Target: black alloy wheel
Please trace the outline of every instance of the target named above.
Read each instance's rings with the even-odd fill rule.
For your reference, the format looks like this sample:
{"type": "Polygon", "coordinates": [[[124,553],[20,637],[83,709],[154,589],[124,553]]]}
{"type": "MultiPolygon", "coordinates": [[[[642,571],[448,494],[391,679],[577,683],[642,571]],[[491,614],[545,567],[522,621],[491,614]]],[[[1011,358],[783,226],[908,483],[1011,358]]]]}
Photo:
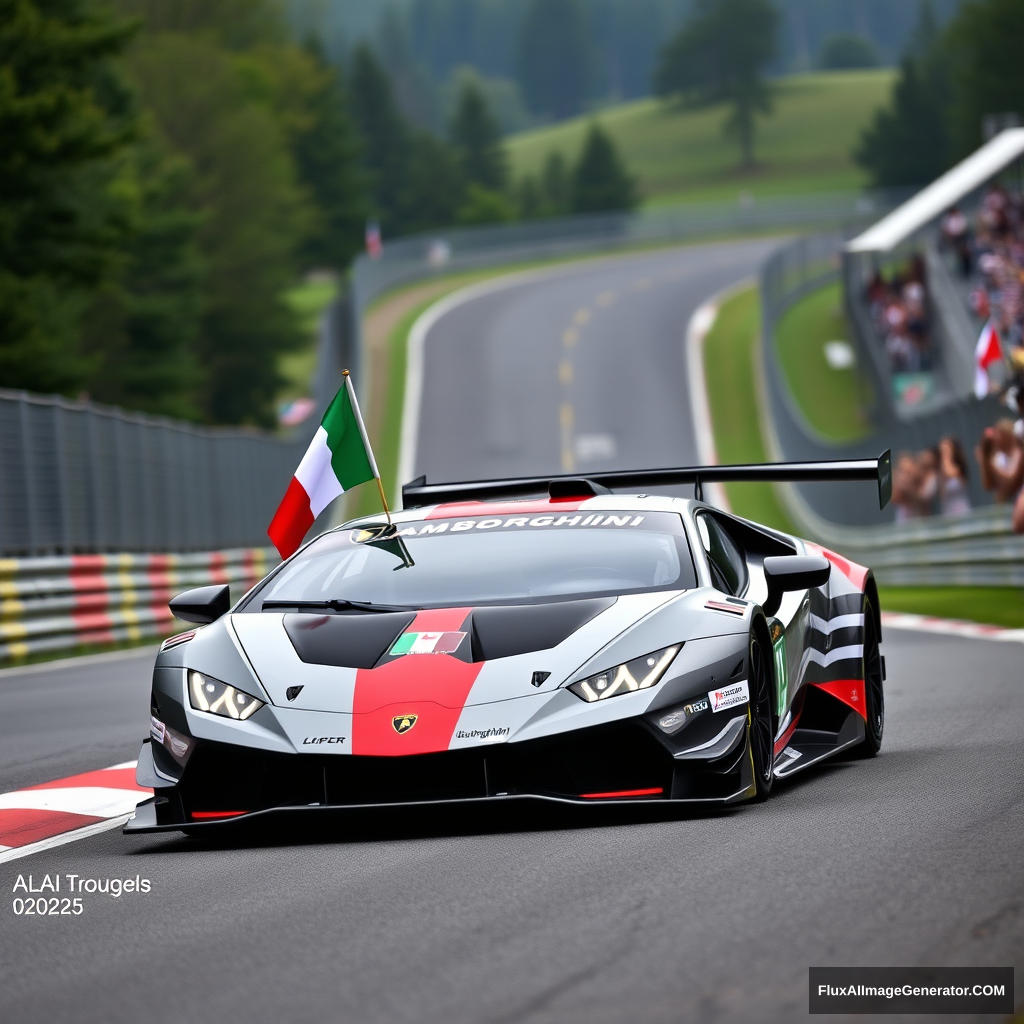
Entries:
{"type": "Polygon", "coordinates": [[[756,789],[755,801],[765,800],[770,793],[774,777],[773,769],[774,755],[775,721],[771,666],[767,659],[761,643],[756,635],[752,634],[750,639],[748,684],[750,688],[750,723],[749,728],[750,746],[756,789]]]}
{"type": "Polygon", "coordinates": [[[873,607],[869,599],[865,597],[863,604],[864,616],[864,629],[863,666],[865,686],[866,720],[866,733],[864,741],[856,747],[854,753],[861,757],[872,757],[877,754],[881,746],[884,726],[884,700],[882,662],[879,647],[879,632],[873,607]]]}

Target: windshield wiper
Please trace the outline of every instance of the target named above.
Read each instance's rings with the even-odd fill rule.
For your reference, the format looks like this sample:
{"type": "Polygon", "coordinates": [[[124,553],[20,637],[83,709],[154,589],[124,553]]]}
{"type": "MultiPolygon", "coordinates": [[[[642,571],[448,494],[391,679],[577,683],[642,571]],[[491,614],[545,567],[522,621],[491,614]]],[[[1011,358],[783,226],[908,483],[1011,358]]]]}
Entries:
{"type": "Polygon", "coordinates": [[[419,609],[406,606],[378,604],[342,599],[330,599],[332,600],[313,601],[265,600],[262,604],[262,608],[328,609],[334,611],[354,610],[377,613],[418,611],[419,609]]]}

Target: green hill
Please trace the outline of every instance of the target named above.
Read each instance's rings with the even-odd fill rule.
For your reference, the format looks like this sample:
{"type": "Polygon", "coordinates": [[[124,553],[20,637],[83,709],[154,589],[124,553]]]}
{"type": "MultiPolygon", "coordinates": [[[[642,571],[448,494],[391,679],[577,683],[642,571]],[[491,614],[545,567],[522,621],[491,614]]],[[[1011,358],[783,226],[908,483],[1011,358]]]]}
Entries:
{"type": "MultiPolygon", "coordinates": [[[[760,122],[755,154],[760,165],[753,171],[740,171],[738,143],[723,135],[724,105],[690,111],[652,98],[606,108],[592,116],[614,137],[631,169],[638,176],[645,204],[735,198],[740,190],[760,195],[857,189],[867,184],[867,176],[849,156],[863,127],[868,123],[875,109],[887,103],[894,72],[885,69],[798,75],[778,80],[774,112],[760,122]]],[[[589,118],[583,117],[511,136],[506,140],[515,179],[540,169],[549,151],[560,150],[570,161],[578,153],[589,118]]]]}

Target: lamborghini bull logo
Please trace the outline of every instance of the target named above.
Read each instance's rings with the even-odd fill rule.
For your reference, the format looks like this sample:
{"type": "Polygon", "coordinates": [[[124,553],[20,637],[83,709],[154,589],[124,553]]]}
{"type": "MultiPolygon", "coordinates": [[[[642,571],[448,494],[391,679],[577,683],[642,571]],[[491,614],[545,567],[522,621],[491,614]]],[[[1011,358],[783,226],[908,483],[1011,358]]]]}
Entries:
{"type": "Polygon", "coordinates": [[[396,716],[392,718],[392,725],[397,734],[403,734],[411,730],[418,720],[418,715],[412,714],[396,716]]]}

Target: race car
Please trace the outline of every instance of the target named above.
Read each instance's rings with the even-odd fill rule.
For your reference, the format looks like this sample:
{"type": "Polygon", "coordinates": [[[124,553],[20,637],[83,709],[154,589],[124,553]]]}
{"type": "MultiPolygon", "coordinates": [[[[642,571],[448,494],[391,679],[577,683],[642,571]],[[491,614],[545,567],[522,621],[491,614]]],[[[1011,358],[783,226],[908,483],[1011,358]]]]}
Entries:
{"type": "Polygon", "coordinates": [[[403,512],[356,520],[315,537],[230,608],[227,586],[197,588],[170,601],[174,615],[198,626],[164,641],[156,660],[151,694],[151,731],[138,756],[137,781],[155,792],[126,825],[125,832],[216,830],[254,819],[381,806],[547,802],[583,806],[651,801],[724,805],[767,798],[776,782],[842,752],[871,757],[883,742],[885,671],[877,589],[871,571],[817,545],[721,511],[702,500],[709,480],[876,480],[882,506],[892,492],[889,452],[874,460],[694,468],[430,485],[422,478],[403,488],[403,512]],[[648,492],[692,482],[694,498],[648,492]]]}

